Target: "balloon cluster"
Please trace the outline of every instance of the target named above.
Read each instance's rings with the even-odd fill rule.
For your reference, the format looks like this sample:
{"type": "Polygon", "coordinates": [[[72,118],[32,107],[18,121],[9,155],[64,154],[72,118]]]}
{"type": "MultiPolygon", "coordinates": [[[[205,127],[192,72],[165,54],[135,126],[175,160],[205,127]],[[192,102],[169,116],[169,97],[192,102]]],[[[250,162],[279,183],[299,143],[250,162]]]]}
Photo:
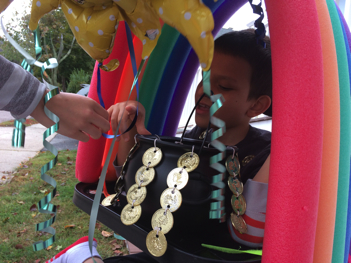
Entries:
{"type": "Polygon", "coordinates": [[[66,18],[75,37],[82,48],[93,58],[101,62],[103,60],[109,57],[112,49],[117,29],[118,22],[123,20],[128,24],[132,31],[143,43],[142,59],[147,59],[156,45],[161,32],[160,18],[169,25],[175,28],[189,40],[199,58],[202,67],[206,72],[210,67],[213,54],[214,43],[212,33],[214,27],[214,23],[211,10],[203,4],[201,0],[86,0],[33,0],[32,5],[31,17],[29,26],[31,30],[36,29],[39,19],[47,13],[60,7],[64,13],[66,18]]]}

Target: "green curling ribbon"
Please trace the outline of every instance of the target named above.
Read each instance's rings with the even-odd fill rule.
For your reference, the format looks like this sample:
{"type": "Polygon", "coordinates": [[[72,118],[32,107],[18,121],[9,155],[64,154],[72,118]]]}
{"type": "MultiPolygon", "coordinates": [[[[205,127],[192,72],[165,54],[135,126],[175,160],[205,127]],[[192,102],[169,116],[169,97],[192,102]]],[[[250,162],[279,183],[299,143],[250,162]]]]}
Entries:
{"type": "MultiPolygon", "coordinates": [[[[57,131],[59,127],[59,118],[45,107],[44,106],[44,111],[46,114],[55,124],[46,130],[43,135],[43,145],[55,155],[54,159],[44,165],[41,169],[41,178],[55,188],[52,191],[39,201],[38,206],[39,213],[54,214],[49,220],[36,224],[36,231],[40,231],[52,234],[52,237],[44,241],[40,241],[33,244],[34,251],[38,251],[46,248],[53,244],[55,240],[55,229],[50,226],[55,222],[56,216],[56,206],[50,203],[56,194],[56,189],[57,185],[54,179],[46,174],[47,171],[51,169],[56,165],[58,157],[58,151],[45,139],[57,131]]],[[[26,62],[29,66],[35,65],[41,68],[41,75],[44,82],[50,90],[45,96],[44,105],[53,97],[59,93],[59,88],[47,83],[44,78],[44,73],[46,69],[54,68],[58,66],[57,59],[52,58],[43,63],[38,61],[37,60],[40,56],[41,49],[39,45],[39,40],[38,35],[35,31],[36,53],[37,59],[35,59],[28,54],[21,46],[12,39],[5,29],[1,18],[1,26],[4,33],[9,42],[23,55],[26,62]]]]}
{"type": "MultiPolygon", "coordinates": [[[[105,180],[106,174],[111,157],[112,153],[119,129],[121,121],[120,119],[116,130],[113,139],[109,148],[108,154],[101,172],[100,177],[93,202],[90,215],[89,228],[88,234],[89,238],[89,247],[91,254],[92,255],[93,240],[96,222],[97,220],[97,216],[99,208],[102,191],[105,180]]],[[[130,92],[128,96],[127,102],[129,101],[130,97],[135,86],[138,80],[138,78],[143,67],[145,63],[145,60],[143,59],[140,64],[136,75],[135,76],[130,92]]],[[[125,108],[124,110],[123,108],[122,117],[124,114],[125,108]]],[[[92,256],[93,261],[95,263],[97,263],[96,262],[92,256]]]]}
{"type": "MultiPolygon", "coordinates": [[[[12,146],[17,148],[22,147],[24,147],[25,137],[25,127],[27,127],[23,124],[25,123],[25,118],[21,118],[23,119],[17,119],[13,122],[15,127],[13,131],[12,144],[12,146]]],[[[34,36],[36,54],[36,58],[37,60],[41,57],[42,51],[42,47],[41,49],[40,44],[38,30],[37,28],[34,32],[33,30],[34,36]]],[[[30,64],[24,59],[21,64],[22,68],[23,68],[27,71],[33,74],[33,70],[31,64],[30,64]]],[[[3,30],[5,32],[4,27],[3,30]]]]}
{"type": "Polygon", "coordinates": [[[25,130],[26,126],[24,125],[25,119],[23,118],[21,119],[16,119],[14,123],[15,128],[13,129],[12,144],[13,147],[24,147],[25,137],[25,130]]]}
{"type": "Polygon", "coordinates": [[[208,248],[219,251],[226,253],[237,254],[242,254],[246,253],[247,254],[251,254],[255,255],[262,256],[262,250],[257,250],[253,249],[249,250],[241,250],[228,248],[216,246],[206,244],[202,244],[202,246],[208,248]]]}
{"type": "Polygon", "coordinates": [[[223,164],[218,163],[225,158],[225,154],[226,146],[222,143],[216,140],[225,133],[226,129],[225,122],[213,116],[218,109],[223,106],[224,99],[221,94],[211,95],[211,90],[210,77],[211,71],[203,71],[203,87],[204,93],[210,97],[213,103],[210,109],[210,120],[213,125],[220,128],[211,134],[211,145],[220,151],[220,153],[215,155],[210,158],[210,167],[211,167],[220,173],[212,177],[212,181],[211,185],[219,189],[212,191],[211,198],[216,201],[210,203],[209,219],[220,219],[220,223],[225,221],[224,194],[225,185],[223,181],[225,177],[226,170],[223,164]]]}
{"type": "MultiPolygon", "coordinates": [[[[46,114],[55,124],[46,130],[43,135],[43,144],[49,151],[55,155],[54,159],[45,164],[41,169],[41,179],[53,186],[54,188],[53,190],[38,202],[38,209],[40,213],[53,214],[53,215],[49,220],[36,224],[36,231],[40,231],[45,232],[52,234],[52,237],[44,241],[40,241],[33,244],[34,251],[38,251],[46,248],[53,244],[55,240],[55,229],[50,226],[55,222],[56,216],[56,206],[49,202],[55,197],[56,193],[57,186],[56,182],[53,178],[46,174],[46,172],[53,168],[56,165],[58,157],[58,152],[56,148],[45,139],[57,131],[59,127],[59,118],[45,107],[44,110],[46,114]]],[[[45,96],[44,105],[53,97],[59,93],[59,88],[51,89],[45,96]]]]}

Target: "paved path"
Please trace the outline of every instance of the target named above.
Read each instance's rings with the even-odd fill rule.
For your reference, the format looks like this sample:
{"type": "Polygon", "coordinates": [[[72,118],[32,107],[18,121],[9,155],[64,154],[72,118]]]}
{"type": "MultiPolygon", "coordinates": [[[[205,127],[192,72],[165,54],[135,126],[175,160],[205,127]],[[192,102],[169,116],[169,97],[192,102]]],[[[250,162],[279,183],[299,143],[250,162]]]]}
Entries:
{"type": "Polygon", "coordinates": [[[10,120],[13,120],[14,119],[10,113],[6,111],[1,111],[0,109],[0,123],[10,120]]]}
{"type": "MultiPolygon", "coordinates": [[[[37,155],[39,151],[46,151],[46,149],[43,145],[43,134],[47,128],[40,124],[36,124],[25,128],[26,129],[25,146],[22,148],[14,148],[11,144],[13,131],[13,127],[0,127],[0,185],[2,184],[9,183],[13,177],[12,173],[16,168],[20,166],[21,162],[24,162],[37,155]]],[[[78,141],[69,138],[55,133],[46,139],[58,149],[56,150],[65,150],[67,149],[72,150],[77,149],[78,145],[78,141]]]]}
{"type": "MultiPolygon", "coordinates": [[[[13,127],[0,127],[0,185],[2,175],[10,173],[22,163],[20,162],[26,161],[30,158],[34,157],[40,150],[44,151],[48,150],[43,146],[43,134],[46,129],[42,124],[36,124],[25,128],[26,130],[25,144],[24,148],[14,148],[11,144],[13,131],[13,127]]],[[[72,150],[77,149],[78,145],[78,141],[64,136],[59,134],[52,134],[47,140],[51,142],[58,150],[65,150],[67,149],[72,150]]],[[[14,119],[10,113],[6,111],[0,111],[0,123],[6,121],[12,120],[14,119]]]]}

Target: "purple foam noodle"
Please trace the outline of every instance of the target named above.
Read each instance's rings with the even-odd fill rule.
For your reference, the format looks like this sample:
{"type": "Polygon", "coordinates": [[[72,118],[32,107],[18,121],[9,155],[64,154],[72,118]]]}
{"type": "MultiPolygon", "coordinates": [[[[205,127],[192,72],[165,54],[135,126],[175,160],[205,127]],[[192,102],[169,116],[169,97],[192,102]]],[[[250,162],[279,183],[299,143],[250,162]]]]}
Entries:
{"type": "MultiPolygon", "coordinates": [[[[190,87],[199,66],[198,58],[196,54],[193,49],[191,49],[175,89],[174,95],[172,99],[163,130],[163,135],[174,136],[176,133],[183,108],[189,92],[190,87]]],[[[229,18],[242,6],[248,1],[244,0],[232,1],[226,0],[221,4],[213,14],[214,19],[215,23],[214,30],[212,31],[213,35],[216,35],[229,18]]]]}

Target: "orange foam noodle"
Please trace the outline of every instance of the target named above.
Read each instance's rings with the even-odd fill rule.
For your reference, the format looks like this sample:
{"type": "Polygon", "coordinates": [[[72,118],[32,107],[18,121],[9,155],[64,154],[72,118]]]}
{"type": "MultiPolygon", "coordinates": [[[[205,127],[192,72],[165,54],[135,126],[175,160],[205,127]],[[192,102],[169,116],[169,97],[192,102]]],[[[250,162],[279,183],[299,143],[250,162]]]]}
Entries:
{"type": "Polygon", "coordinates": [[[328,263],[332,262],[333,242],[337,197],[339,160],[340,130],[340,107],[339,88],[338,69],[336,53],[336,49],[334,41],[333,31],[329,15],[328,8],[325,1],[316,0],[322,40],[323,63],[324,75],[324,117],[323,140],[322,167],[320,192],[319,197],[318,215],[313,262],[318,263],[328,263]]]}

